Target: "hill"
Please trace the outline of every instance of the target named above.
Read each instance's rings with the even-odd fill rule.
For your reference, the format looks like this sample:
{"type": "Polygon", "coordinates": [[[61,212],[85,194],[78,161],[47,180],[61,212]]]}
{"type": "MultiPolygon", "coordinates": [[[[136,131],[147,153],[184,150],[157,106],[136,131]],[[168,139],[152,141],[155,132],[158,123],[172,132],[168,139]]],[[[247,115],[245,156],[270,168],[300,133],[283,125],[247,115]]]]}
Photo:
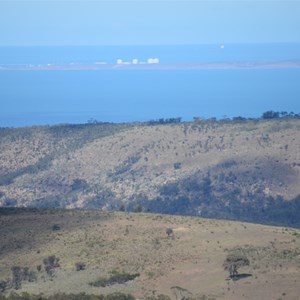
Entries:
{"type": "Polygon", "coordinates": [[[296,227],[300,226],[299,214],[300,210],[300,122],[299,118],[293,118],[241,120],[197,120],[187,123],[174,118],[157,122],[122,124],[91,124],[50,126],[12,129],[2,128],[0,132],[0,206],[7,206],[50,208],[96,208],[106,210],[148,211],[164,213],[239,220],[296,227]]]}
{"type": "MultiPolygon", "coordinates": [[[[72,210],[56,210],[17,209],[1,208],[0,213],[0,283],[13,278],[11,268],[17,266],[27,274],[20,282],[17,291],[10,287],[3,293],[8,294],[13,290],[19,294],[24,292],[35,295],[43,293],[44,297],[58,293],[106,295],[118,292],[132,295],[137,299],[176,299],[249,299],[298,299],[300,282],[299,274],[300,266],[300,230],[237,222],[190,217],[137,213],[72,210]],[[223,269],[223,263],[228,254],[246,255],[250,262],[249,266],[241,268],[237,277],[229,279],[229,273],[223,269]],[[48,259],[52,256],[58,259],[58,263],[51,270],[48,259]],[[165,232],[169,227],[171,231],[169,235],[165,232]],[[158,298],[158,295],[165,295],[165,298],[158,298]],[[112,281],[105,286],[108,279],[112,281]]],[[[12,286],[15,286],[17,272],[15,268],[15,280],[12,286]]]]}

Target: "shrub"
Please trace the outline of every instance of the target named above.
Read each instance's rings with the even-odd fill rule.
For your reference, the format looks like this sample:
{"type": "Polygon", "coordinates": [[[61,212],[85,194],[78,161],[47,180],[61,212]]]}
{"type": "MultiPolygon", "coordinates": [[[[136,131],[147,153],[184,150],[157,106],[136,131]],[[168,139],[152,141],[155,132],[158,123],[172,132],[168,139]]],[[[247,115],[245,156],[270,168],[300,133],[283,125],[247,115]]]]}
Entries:
{"type": "Polygon", "coordinates": [[[181,163],[179,162],[175,162],[177,163],[173,163],[175,164],[173,165],[175,170],[177,170],[181,168],[181,163]]]}
{"type": "Polygon", "coordinates": [[[118,292],[106,295],[92,295],[83,293],[75,294],[56,293],[56,294],[48,296],[44,296],[43,294],[37,295],[31,294],[24,292],[20,294],[15,293],[11,292],[8,296],[5,297],[4,295],[0,294],[0,300],[134,300],[135,298],[131,295],[118,292]]]}
{"type": "Polygon", "coordinates": [[[166,295],[161,294],[157,296],[150,296],[146,297],[146,300],[171,300],[171,299],[170,297],[166,295]]]}
{"type": "Polygon", "coordinates": [[[129,294],[119,293],[121,292],[118,292],[110,294],[105,297],[105,300],[132,300],[136,299],[131,295],[129,294]]]}
{"type": "Polygon", "coordinates": [[[86,180],[85,179],[81,179],[77,178],[78,179],[73,180],[73,182],[71,186],[72,190],[73,191],[84,190],[88,189],[89,186],[86,180]]]}
{"type": "Polygon", "coordinates": [[[60,225],[58,224],[54,224],[52,227],[52,231],[57,231],[61,229],[60,225]]]}
{"type": "Polygon", "coordinates": [[[90,285],[97,287],[104,287],[116,284],[123,284],[129,281],[133,280],[140,275],[139,273],[133,274],[123,273],[119,273],[115,272],[108,278],[102,277],[95,281],[96,282],[91,282],[90,285]]]}
{"type": "Polygon", "coordinates": [[[80,271],[85,270],[86,266],[86,264],[82,262],[76,262],[75,265],[76,271],[80,271]]]}

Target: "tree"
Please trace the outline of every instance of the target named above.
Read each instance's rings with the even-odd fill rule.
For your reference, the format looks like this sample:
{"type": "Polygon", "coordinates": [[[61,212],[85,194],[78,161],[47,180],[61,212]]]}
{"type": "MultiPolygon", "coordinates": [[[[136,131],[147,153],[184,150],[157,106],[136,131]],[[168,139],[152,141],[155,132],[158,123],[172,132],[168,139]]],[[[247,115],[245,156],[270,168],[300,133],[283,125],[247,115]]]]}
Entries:
{"type": "Polygon", "coordinates": [[[125,212],[125,205],[123,204],[121,204],[119,208],[119,211],[124,212],[125,212]]]}
{"type": "Polygon", "coordinates": [[[274,119],[279,118],[280,114],[279,112],[269,111],[267,111],[262,114],[262,119],[274,119]]]}
{"type": "Polygon", "coordinates": [[[84,190],[88,189],[89,186],[86,180],[85,179],[81,179],[77,178],[75,180],[74,178],[72,185],[71,184],[72,191],[84,190]]]}
{"type": "Polygon", "coordinates": [[[241,254],[229,254],[226,258],[223,264],[224,270],[225,270],[229,271],[230,277],[234,277],[234,276],[238,275],[238,268],[242,267],[243,266],[247,266],[250,264],[249,260],[245,255],[241,254]]]}
{"type": "Polygon", "coordinates": [[[134,212],[137,213],[141,213],[143,211],[143,207],[141,205],[137,205],[134,209],[134,212]]]}
{"type": "Polygon", "coordinates": [[[12,286],[17,290],[21,288],[21,286],[23,278],[23,270],[19,266],[15,266],[11,268],[12,274],[12,286]]]}
{"type": "Polygon", "coordinates": [[[167,228],[166,231],[166,233],[168,236],[173,235],[173,229],[171,228],[167,228]]]}
{"type": "Polygon", "coordinates": [[[53,277],[55,273],[55,268],[56,268],[60,267],[59,262],[59,258],[58,258],[54,255],[50,256],[49,256],[43,260],[43,261],[45,268],[46,273],[51,277],[53,277]]]}

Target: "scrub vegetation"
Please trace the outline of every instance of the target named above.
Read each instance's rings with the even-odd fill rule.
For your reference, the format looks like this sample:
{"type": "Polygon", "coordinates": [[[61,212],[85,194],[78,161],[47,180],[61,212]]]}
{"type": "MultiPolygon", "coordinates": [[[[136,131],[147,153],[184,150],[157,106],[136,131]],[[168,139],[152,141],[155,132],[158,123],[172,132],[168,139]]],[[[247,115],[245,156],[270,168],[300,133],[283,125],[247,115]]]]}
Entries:
{"type": "Polygon", "coordinates": [[[142,123],[114,124],[91,121],[87,124],[50,126],[12,129],[8,128],[0,128],[0,205],[6,207],[75,208],[134,211],[186,215],[237,220],[284,226],[299,227],[300,196],[300,120],[298,114],[268,111],[259,119],[248,119],[240,117],[220,120],[195,118],[193,122],[181,122],[181,118],[160,119],[142,123]]]}

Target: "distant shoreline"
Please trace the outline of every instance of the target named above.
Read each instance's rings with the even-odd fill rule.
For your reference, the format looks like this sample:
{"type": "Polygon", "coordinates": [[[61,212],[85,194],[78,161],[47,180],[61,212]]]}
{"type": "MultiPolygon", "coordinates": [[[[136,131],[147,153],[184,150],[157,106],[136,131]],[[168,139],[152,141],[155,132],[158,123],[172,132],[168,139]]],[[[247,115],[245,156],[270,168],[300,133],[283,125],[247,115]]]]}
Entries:
{"type": "Polygon", "coordinates": [[[218,69],[222,70],[231,69],[300,69],[300,60],[289,60],[287,61],[252,61],[230,62],[220,62],[198,63],[189,63],[167,64],[160,63],[158,64],[120,64],[98,63],[93,63],[89,64],[83,63],[57,64],[4,64],[0,65],[0,71],[80,71],[121,70],[211,70],[218,69]]]}

